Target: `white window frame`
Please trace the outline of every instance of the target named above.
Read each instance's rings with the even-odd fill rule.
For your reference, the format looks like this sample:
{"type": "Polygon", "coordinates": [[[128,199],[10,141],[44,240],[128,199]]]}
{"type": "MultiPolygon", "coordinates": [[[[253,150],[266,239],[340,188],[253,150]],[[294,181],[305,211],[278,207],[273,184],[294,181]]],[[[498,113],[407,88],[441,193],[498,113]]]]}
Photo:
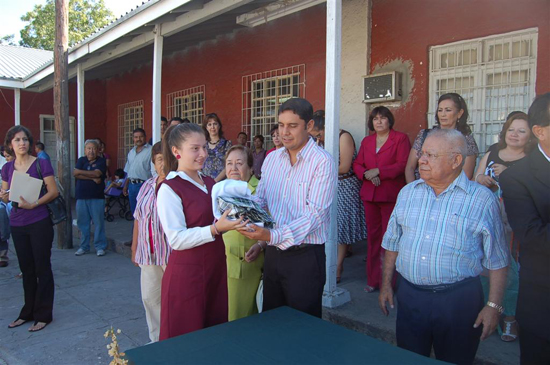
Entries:
{"type": "Polygon", "coordinates": [[[305,98],[306,83],[305,64],[302,64],[289,67],[243,76],[242,81],[242,131],[246,132],[248,136],[248,145],[251,146],[255,135],[262,135],[264,138],[264,148],[269,149],[273,147],[273,144],[270,133],[272,126],[277,124],[277,111],[280,104],[289,99],[295,97],[305,98]],[[290,81],[285,85],[281,85],[283,79],[290,81]],[[283,92],[286,88],[289,92],[283,92]],[[269,91],[269,95],[265,94],[269,91]]]}
{"type": "Polygon", "coordinates": [[[144,122],[143,100],[132,102],[118,105],[118,145],[117,168],[124,168],[128,152],[134,147],[133,138],[133,130],[137,128],[143,128],[144,122]],[[129,110],[129,116],[133,116],[134,118],[130,120],[126,120],[126,110],[129,110]],[[132,109],[134,113],[131,113],[132,109]]]}
{"type": "MultiPolygon", "coordinates": [[[[69,156],[71,176],[70,196],[74,198],[75,197],[75,193],[74,189],[75,185],[75,179],[72,173],[75,167],[76,161],[80,156],[76,156],[75,139],[75,117],[71,116],[69,118],[69,139],[70,143],[69,152],[69,156]]],[[[39,115],[40,125],[40,142],[44,143],[45,139],[45,121],[50,120],[55,123],[55,115],[41,114],[39,115]]],[[[46,149],[50,150],[49,156],[52,160],[53,158],[52,165],[56,179],[58,179],[57,166],[57,145],[53,147],[53,151],[55,151],[55,154],[51,153],[52,152],[52,148],[46,144],[46,149]]],[[[55,125],[53,123],[53,128],[48,130],[55,132],[55,125]]]]}
{"type": "MultiPolygon", "coordinates": [[[[485,152],[494,143],[498,142],[498,135],[508,113],[514,110],[520,110],[526,112],[535,95],[537,59],[538,28],[531,28],[523,30],[430,47],[429,105],[427,114],[430,128],[435,124],[435,111],[437,107],[438,94],[438,80],[473,77],[473,84],[467,89],[449,90],[445,92],[464,92],[463,96],[467,103],[471,128],[481,153],[485,152]],[[524,83],[528,92],[519,94],[506,93],[504,106],[499,104],[496,108],[490,109],[489,104],[491,98],[500,102],[499,98],[495,96],[489,96],[488,93],[493,87],[487,84],[487,79],[490,74],[497,75],[509,72],[518,72],[526,71],[528,75],[524,83]],[[489,60],[489,50],[492,45],[505,44],[519,41],[528,41],[531,53],[526,55],[495,60],[489,60]],[[453,51],[461,52],[461,50],[476,49],[475,61],[468,64],[457,64],[442,68],[441,55],[453,51]],[[518,98],[524,101],[517,104],[518,98]],[[471,92],[470,97],[467,90],[471,92]]],[[[513,88],[513,83],[509,81],[509,85],[507,92],[513,88]]]]}
{"type": "Polygon", "coordinates": [[[205,103],[205,85],[198,86],[182,90],[167,94],[167,116],[168,120],[174,117],[179,117],[183,119],[187,118],[193,123],[200,125],[204,118],[206,106],[205,103]]]}

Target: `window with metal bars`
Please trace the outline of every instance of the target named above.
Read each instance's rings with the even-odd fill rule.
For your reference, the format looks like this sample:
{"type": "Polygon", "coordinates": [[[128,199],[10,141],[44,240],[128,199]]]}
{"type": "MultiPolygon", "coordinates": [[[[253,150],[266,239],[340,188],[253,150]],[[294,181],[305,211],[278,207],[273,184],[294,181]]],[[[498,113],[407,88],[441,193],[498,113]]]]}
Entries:
{"type": "Polygon", "coordinates": [[[466,102],[470,116],[470,124],[480,152],[485,152],[490,146],[498,141],[498,136],[509,112],[517,110],[526,112],[535,95],[537,38],[538,34],[537,28],[520,31],[443,45],[430,47],[430,75],[428,120],[431,128],[435,122],[435,113],[438,98],[445,93],[455,92],[461,95],[466,102]]]}
{"type": "Polygon", "coordinates": [[[201,124],[204,117],[205,101],[204,94],[205,96],[205,86],[203,85],[167,94],[167,114],[169,120],[174,117],[179,117],[183,119],[188,118],[192,123],[201,124]]]}
{"type": "Polygon", "coordinates": [[[251,143],[255,135],[261,135],[264,137],[264,146],[267,150],[273,147],[270,131],[271,128],[278,123],[278,107],[287,100],[294,97],[305,97],[305,65],[299,65],[286,68],[264,72],[243,77],[243,103],[242,130],[246,132],[249,138],[249,143],[251,143]]]}
{"type": "Polygon", "coordinates": [[[124,168],[124,167],[128,153],[134,146],[133,137],[133,131],[137,128],[143,128],[143,100],[134,102],[118,105],[118,122],[119,130],[118,137],[119,135],[117,166],[119,168],[124,168]]]}

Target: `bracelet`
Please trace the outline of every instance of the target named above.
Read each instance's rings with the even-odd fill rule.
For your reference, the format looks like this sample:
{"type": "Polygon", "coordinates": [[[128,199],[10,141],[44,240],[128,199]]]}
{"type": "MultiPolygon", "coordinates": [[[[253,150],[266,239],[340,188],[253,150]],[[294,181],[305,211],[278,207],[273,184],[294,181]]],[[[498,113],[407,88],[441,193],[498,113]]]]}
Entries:
{"type": "Polygon", "coordinates": [[[261,251],[264,251],[264,249],[262,245],[258,242],[257,241],[257,245],[260,247],[261,251]]]}
{"type": "Polygon", "coordinates": [[[489,301],[485,304],[488,306],[495,309],[500,313],[498,314],[503,314],[504,310],[504,307],[493,302],[489,301]]]}
{"type": "Polygon", "coordinates": [[[481,175],[485,175],[482,173],[480,173],[476,175],[474,181],[475,182],[477,183],[477,178],[481,175]]]}
{"type": "Polygon", "coordinates": [[[220,235],[220,234],[216,226],[215,227],[215,223],[213,223],[214,230],[216,235],[220,235]]]}

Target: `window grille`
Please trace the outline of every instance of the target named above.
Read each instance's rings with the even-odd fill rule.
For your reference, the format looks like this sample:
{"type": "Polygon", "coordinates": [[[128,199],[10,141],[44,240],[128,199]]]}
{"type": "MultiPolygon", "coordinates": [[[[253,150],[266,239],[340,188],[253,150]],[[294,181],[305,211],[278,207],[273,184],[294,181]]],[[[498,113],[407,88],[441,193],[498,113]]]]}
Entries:
{"type": "Polygon", "coordinates": [[[454,92],[459,93],[467,103],[470,116],[470,124],[481,153],[487,150],[490,146],[498,141],[498,137],[507,116],[511,111],[517,110],[526,112],[535,95],[536,57],[538,33],[537,29],[528,29],[520,31],[453,43],[430,48],[430,80],[428,120],[431,128],[435,122],[435,113],[438,98],[445,93],[454,92]]]}
{"type": "Polygon", "coordinates": [[[133,130],[137,128],[143,128],[143,100],[134,102],[118,105],[118,123],[119,129],[118,138],[119,136],[117,163],[117,168],[124,168],[128,152],[134,147],[133,136],[133,130]]]}
{"type": "Polygon", "coordinates": [[[174,117],[179,117],[183,119],[188,118],[192,123],[201,124],[204,117],[205,101],[204,94],[205,96],[205,85],[195,87],[167,94],[167,116],[169,120],[174,117]]]}
{"type": "Polygon", "coordinates": [[[254,136],[259,135],[264,136],[264,148],[269,149],[273,147],[273,144],[270,133],[272,126],[278,123],[277,113],[280,104],[291,98],[296,97],[305,98],[305,64],[244,76],[242,79],[242,130],[246,132],[249,138],[250,145],[254,136]]]}

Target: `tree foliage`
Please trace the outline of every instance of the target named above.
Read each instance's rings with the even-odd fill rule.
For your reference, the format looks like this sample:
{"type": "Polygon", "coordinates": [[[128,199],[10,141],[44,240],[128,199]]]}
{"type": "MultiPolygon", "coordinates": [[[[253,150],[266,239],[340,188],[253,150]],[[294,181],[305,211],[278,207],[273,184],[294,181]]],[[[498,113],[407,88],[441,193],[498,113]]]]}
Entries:
{"type": "MultiPolygon", "coordinates": [[[[103,0],[69,0],[69,45],[70,47],[81,41],[99,29],[108,24],[114,19],[113,13],[106,7],[103,0]]],[[[45,5],[35,5],[33,10],[22,16],[21,20],[28,23],[20,32],[20,45],[35,48],[50,50],[54,50],[55,30],[55,0],[47,0],[45,5]]]]}
{"type": "Polygon", "coordinates": [[[14,40],[14,34],[11,34],[7,35],[0,37],[0,44],[3,45],[8,45],[15,46],[16,44],[14,40]]]}

